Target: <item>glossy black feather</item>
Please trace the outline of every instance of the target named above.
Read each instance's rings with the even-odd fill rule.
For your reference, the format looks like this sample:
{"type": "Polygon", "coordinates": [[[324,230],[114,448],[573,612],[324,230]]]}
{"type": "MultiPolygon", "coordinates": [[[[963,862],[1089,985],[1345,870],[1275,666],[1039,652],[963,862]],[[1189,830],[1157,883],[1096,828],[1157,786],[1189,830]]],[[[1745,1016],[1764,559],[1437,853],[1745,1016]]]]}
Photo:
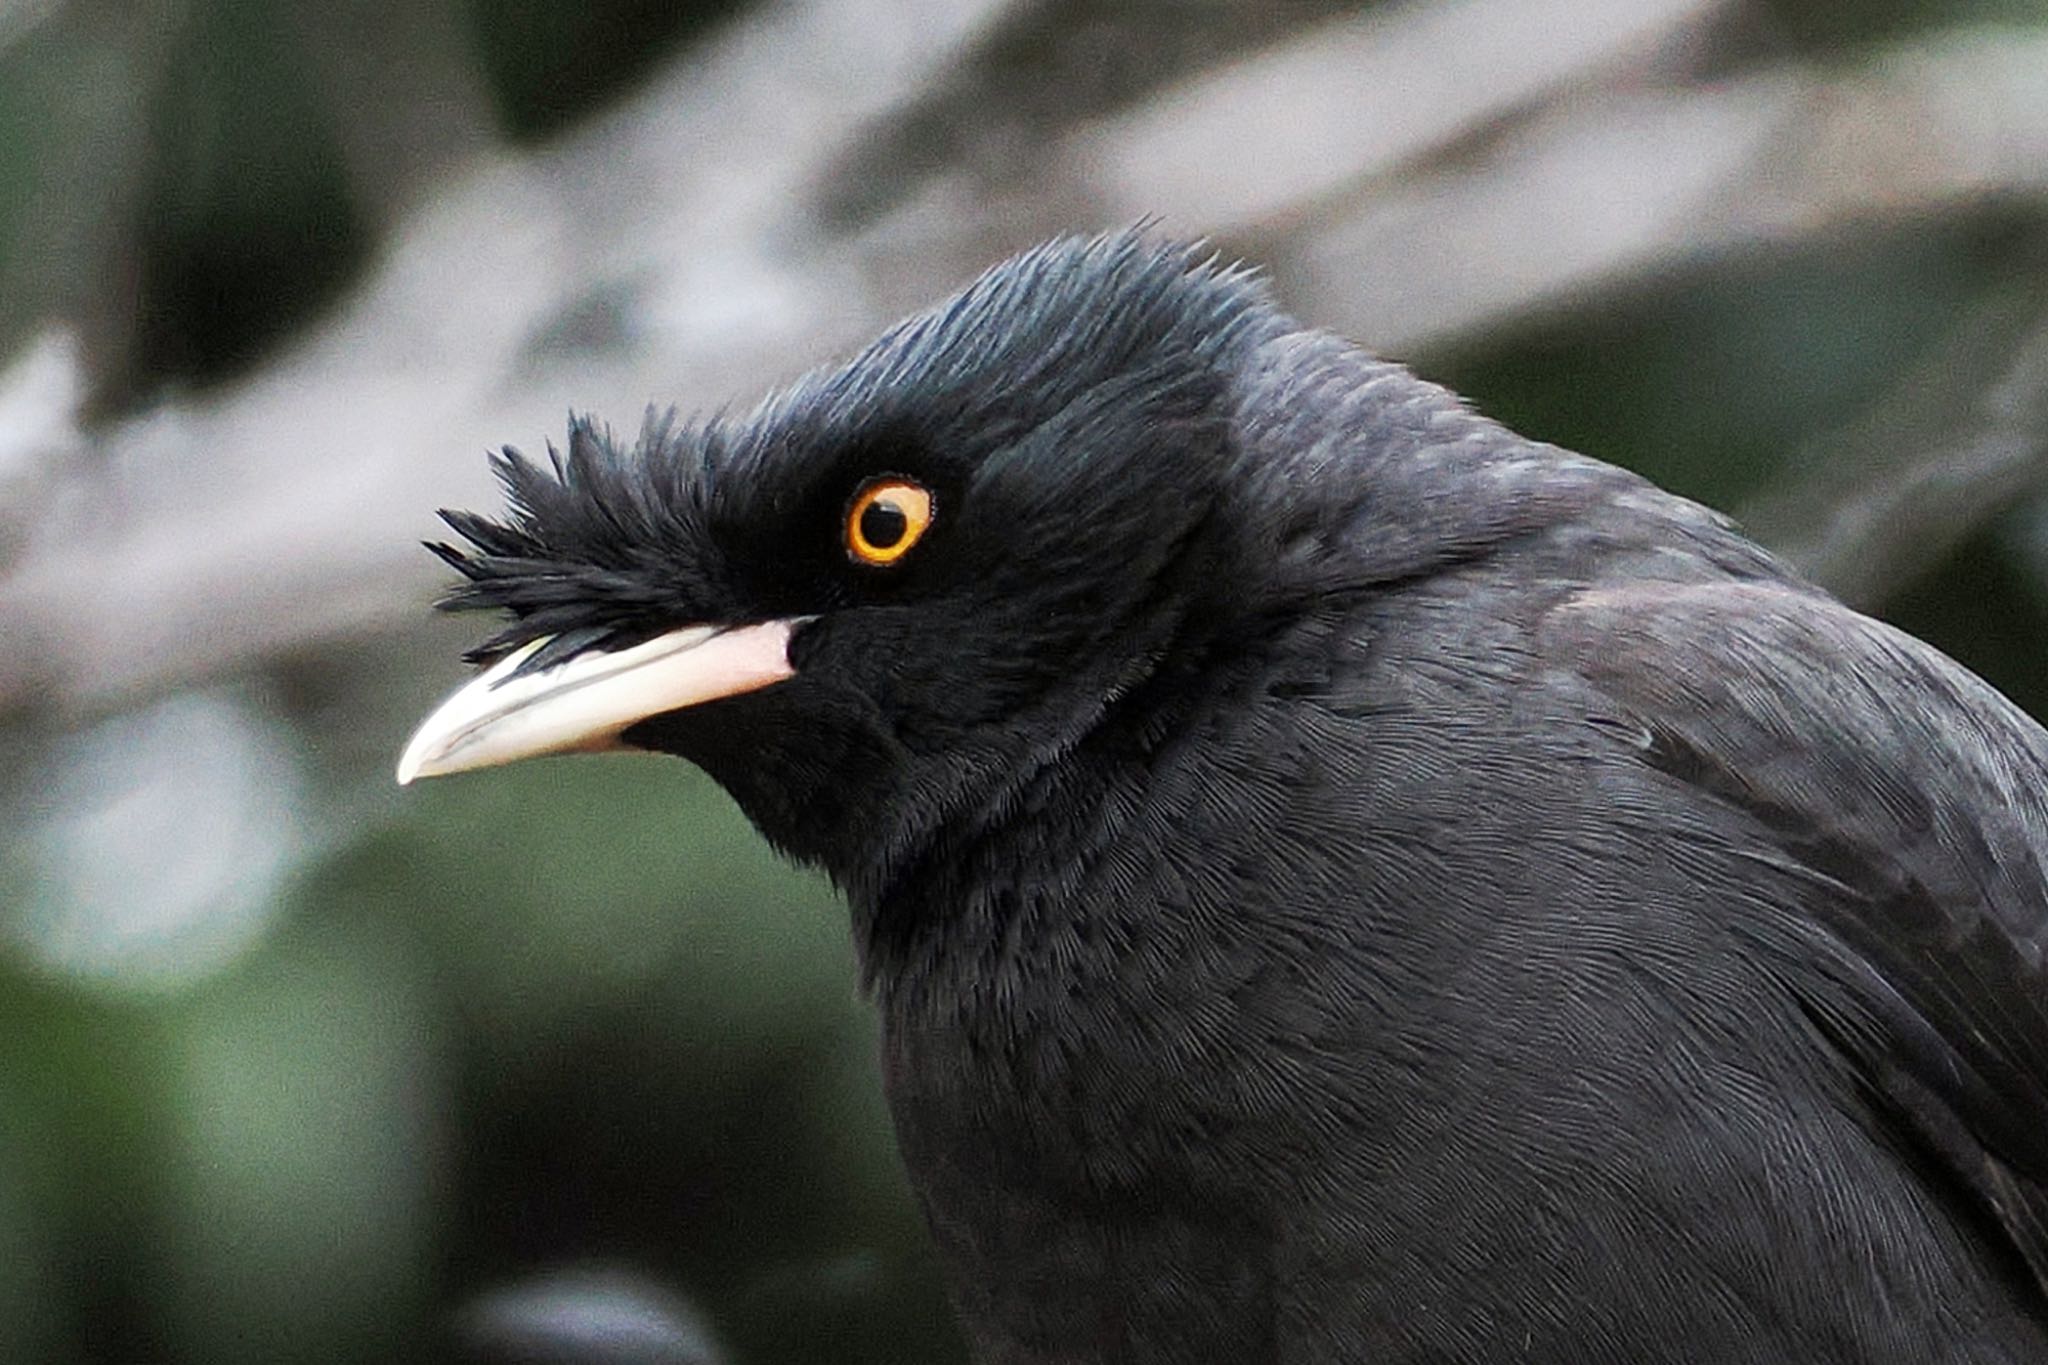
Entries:
{"type": "Polygon", "coordinates": [[[485,651],[560,632],[548,659],[686,624],[796,619],[790,682],[642,721],[626,738],[703,764],[781,849],[827,870],[847,892],[903,1151],[980,1358],[993,1362],[2012,1362],[2048,1360],[2048,737],[1955,664],[1807,586],[1719,517],[1610,466],[1519,438],[1406,372],[1291,322],[1243,275],[1129,235],[1048,245],[743,417],[653,427],[628,451],[581,422],[549,469],[506,455],[507,517],[453,516],[458,606],[504,607],[516,619],[485,651]],[[853,490],[882,473],[923,481],[939,514],[899,570],[850,564],[837,530],[853,490]]]}

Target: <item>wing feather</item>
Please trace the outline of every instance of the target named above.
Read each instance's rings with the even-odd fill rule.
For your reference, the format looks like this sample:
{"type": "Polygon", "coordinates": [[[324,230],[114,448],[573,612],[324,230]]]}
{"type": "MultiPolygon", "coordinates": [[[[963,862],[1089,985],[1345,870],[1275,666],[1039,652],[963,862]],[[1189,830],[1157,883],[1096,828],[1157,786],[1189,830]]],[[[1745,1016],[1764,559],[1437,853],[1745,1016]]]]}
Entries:
{"type": "Polygon", "coordinates": [[[1803,888],[1790,912],[1806,920],[1773,931],[1823,936],[1831,950],[1820,958],[1785,962],[1782,976],[1913,1152],[1976,1199],[2048,1293],[2048,790],[2048,733],[1998,692],[1929,646],[1812,591],[1789,585],[1692,583],[1591,590],[1565,601],[1545,621],[1552,656],[1592,686],[1601,729],[1706,803],[1803,888]]]}

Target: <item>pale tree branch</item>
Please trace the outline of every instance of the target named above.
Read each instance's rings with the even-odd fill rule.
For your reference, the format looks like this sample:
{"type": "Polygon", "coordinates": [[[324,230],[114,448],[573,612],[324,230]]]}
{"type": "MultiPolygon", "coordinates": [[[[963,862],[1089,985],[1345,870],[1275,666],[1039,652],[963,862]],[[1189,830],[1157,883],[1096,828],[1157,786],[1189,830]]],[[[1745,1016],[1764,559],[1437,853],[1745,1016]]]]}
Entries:
{"type": "Polygon", "coordinates": [[[531,442],[559,429],[570,401],[634,422],[650,398],[699,406],[757,385],[853,340],[879,313],[843,252],[837,259],[796,242],[789,207],[847,130],[906,96],[999,9],[994,2],[899,0],[854,6],[818,0],[773,6],[683,59],[633,100],[541,154],[481,162],[395,234],[380,270],[337,317],[248,380],[207,399],[172,404],[99,433],[100,459],[76,463],[55,489],[42,482],[29,536],[0,587],[0,703],[90,706],[228,669],[415,610],[430,581],[415,541],[435,532],[434,507],[491,501],[480,452],[507,439],[531,442]]]}
{"type": "Polygon", "coordinates": [[[2048,51],[2043,34],[1941,35],[1838,71],[1787,61],[1715,81],[1688,80],[1662,57],[1721,13],[1704,0],[1463,0],[1384,7],[1212,68],[1053,139],[1011,186],[940,172],[883,216],[843,234],[820,212],[851,145],[967,61],[1014,8],[997,0],[792,1],[755,10],[610,114],[539,154],[484,160],[402,222],[367,286],[326,324],[245,382],[94,433],[97,458],[1,485],[0,517],[21,539],[0,591],[0,704],[91,708],[414,617],[437,572],[413,542],[436,532],[433,507],[493,503],[480,451],[557,432],[569,404],[633,425],[649,400],[695,408],[749,395],[837,351],[1051,227],[1110,227],[1162,209],[1166,230],[1258,244],[1285,298],[1306,317],[1399,352],[1598,290],[1623,289],[1700,255],[1878,216],[2043,193],[2048,97],[2030,64],[2048,51]],[[1347,71],[1363,93],[1307,127],[1347,71]],[[1253,132],[1204,142],[1257,114],[1253,132]],[[1460,42],[1485,43],[1485,65],[1474,65],[1460,42]]]}
{"type": "Polygon", "coordinates": [[[2048,486],[2048,295],[1999,302],[1969,318],[1901,385],[1860,419],[1819,441],[1790,465],[1800,473],[1743,511],[1745,525],[1852,604],[1874,607],[1936,565],[1974,530],[2048,486]]]}
{"type": "Polygon", "coordinates": [[[1358,181],[1384,174],[1457,140],[1463,133],[1637,61],[1727,8],[1721,0],[1447,0],[1437,4],[1382,7],[1338,21],[1175,88],[1131,112],[1077,132],[1066,149],[1070,173],[1110,218],[1157,214],[1169,222],[1198,223],[1208,232],[1232,236],[1298,218],[1302,210],[1358,181]]]}
{"type": "Polygon", "coordinates": [[[1314,300],[1328,322],[1390,353],[1406,353],[1728,249],[1820,236],[1862,222],[1894,221],[1996,197],[2048,196],[2048,30],[1958,32],[1878,54],[1865,65],[1838,71],[1787,64],[1704,85],[1578,89],[1476,152],[1363,188],[1353,201],[1281,235],[1274,249],[1276,280],[1290,296],[1314,300]]]}

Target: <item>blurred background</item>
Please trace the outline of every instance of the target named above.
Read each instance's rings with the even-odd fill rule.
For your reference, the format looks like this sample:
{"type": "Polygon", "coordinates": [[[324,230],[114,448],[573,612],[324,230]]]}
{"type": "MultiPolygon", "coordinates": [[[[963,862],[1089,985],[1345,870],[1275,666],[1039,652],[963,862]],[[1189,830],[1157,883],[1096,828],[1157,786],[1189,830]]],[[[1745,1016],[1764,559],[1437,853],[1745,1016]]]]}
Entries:
{"type": "Polygon", "coordinates": [[[555,761],[396,790],[393,758],[483,625],[433,615],[435,507],[495,505],[483,451],[558,437],[572,406],[633,428],[646,404],[743,402],[1051,231],[1158,221],[1256,261],[1296,313],[1405,360],[1527,432],[1617,461],[1728,510],[1843,595],[1929,638],[2048,715],[2048,14],[2029,0],[0,0],[0,1362],[425,1361],[429,1359],[944,1363],[962,1359],[891,1145],[840,911],[821,883],[778,865],[704,778],[670,760],[555,761]]]}

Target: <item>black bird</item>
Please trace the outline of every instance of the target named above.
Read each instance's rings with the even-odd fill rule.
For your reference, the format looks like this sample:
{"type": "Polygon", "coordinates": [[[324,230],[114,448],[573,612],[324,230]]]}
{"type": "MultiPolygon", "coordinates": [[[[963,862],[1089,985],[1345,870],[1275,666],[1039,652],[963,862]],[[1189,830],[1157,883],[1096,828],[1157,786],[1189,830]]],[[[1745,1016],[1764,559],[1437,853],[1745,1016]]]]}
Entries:
{"type": "Polygon", "coordinates": [[[466,579],[447,604],[508,610],[511,623],[474,654],[495,664],[428,720],[401,763],[402,780],[546,752],[622,745],[686,756],[719,780],[778,849],[829,872],[848,899],[902,1152],[983,1362],[2044,1362],[2048,1350],[2048,734],[1990,687],[1927,645],[1842,606],[1706,510],[1607,464],[1515,436],[1414,375],[1288,319],[1241,270],[1129,233],[1038,248],[742,417],[650,425],[631,451],[579,420],[550,469],[505,452],[506,518],[444,514],[468,548],[435,547],[466,579]]]}

